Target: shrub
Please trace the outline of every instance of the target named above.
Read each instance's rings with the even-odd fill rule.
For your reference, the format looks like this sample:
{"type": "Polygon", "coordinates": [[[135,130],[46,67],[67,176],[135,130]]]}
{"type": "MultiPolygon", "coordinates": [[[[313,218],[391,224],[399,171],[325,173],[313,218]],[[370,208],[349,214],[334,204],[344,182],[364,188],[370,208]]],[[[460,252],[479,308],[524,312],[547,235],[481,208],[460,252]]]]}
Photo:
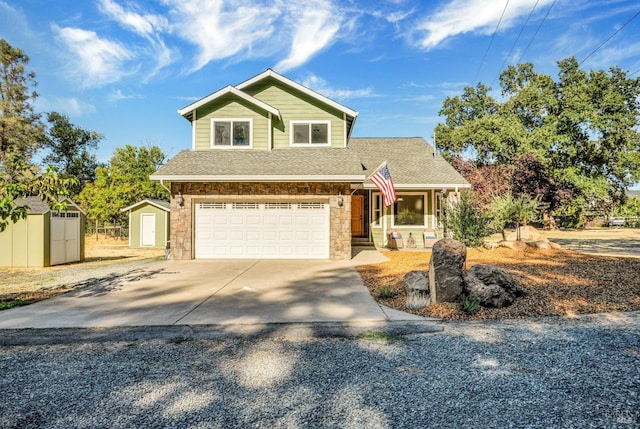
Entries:
{"type": "Polygon", "coordinates": [[[391,287],[387,286],[383,286],[379,288],[378,287],[377,293],[379,298],[381,299],[385,299],[392,298],[394,297],[396,293],[395,292],[391,287]]]}
{"type": "Polygon", "coordinates": [[[464,295],[460,300],[460,310],[469,315],[473,315],[479,311],[480,307],[480,301],[476,298],[472,297],[468,295],[464,295]]]}
{"type": "Polygon", "coordinates": [[[450,203],[445,205],[444,216],[443,221],[445,229],[449,231],[455,239],[470,247],[478,247],[483,245],[484,239],[488,235],[487,231],[488,219],[482,212],[472,191],[466,190],[461,193],[460,201],[456,203],[450,203]]]}

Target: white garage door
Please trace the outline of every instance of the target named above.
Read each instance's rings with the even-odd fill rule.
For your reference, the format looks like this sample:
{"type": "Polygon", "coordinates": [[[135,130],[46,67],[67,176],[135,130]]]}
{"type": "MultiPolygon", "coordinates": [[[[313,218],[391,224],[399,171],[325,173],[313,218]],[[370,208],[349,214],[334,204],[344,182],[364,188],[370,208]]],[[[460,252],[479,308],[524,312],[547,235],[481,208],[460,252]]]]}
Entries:
{"type": "Polygon", "coordinates": [[[329,208],[327,204],[314,202],[280,203],[276,202],[266,203],[240,202],[232,203],[197,203],[195,215],[195,255],[196,259],[209,258],[236,258],[329,259],[329,208]]]}
{"type": "Polygon", "coordinates": [[[51,212],[50,230],[50,264],[55,265],[79,261],[80,259],[80,217],[78,212],[69,212],[51,212]]]}

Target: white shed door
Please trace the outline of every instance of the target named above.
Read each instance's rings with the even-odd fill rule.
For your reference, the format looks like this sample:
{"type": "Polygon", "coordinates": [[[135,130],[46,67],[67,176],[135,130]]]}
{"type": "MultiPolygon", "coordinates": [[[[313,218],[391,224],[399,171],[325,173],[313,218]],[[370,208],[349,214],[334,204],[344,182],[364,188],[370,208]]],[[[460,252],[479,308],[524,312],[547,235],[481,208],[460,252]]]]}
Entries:
{"type": "Polygon", "coordinates": [[[78,212],[59,212],[61,213],[52,212],[50,224],[50,264],[55,265],[79,261],[80,259],[80,217],[78,212]]]}
{"type": "Polygon", "coordinates": [[[266,203],[238,202],[236,203],[197,203],[195,215],[195,255],[196,259],[215,258],[261,259],[265,258],[278,259],[329,259],[329,208],[327,204],[312,202],[284,203],[266,203]]]}
{"type": "Polygon", "coordinates": [[[148,247],[155,247],[156,227],[156,221],[154,213],[147,213],[145,214],[141,214],[141,246],[148,247]]]}

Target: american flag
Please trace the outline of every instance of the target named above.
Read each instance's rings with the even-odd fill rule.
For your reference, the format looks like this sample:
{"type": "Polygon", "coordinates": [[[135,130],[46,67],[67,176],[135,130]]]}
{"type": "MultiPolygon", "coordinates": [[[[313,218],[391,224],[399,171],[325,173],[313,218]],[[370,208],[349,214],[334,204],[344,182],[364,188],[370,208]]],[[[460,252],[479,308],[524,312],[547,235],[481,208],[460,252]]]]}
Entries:
{"type": "Polygon", "coordinates": [[[393,182],[386,162],[373,174],[369,178],[376,186],[382,194],[383,198],[383,203],[385,208],[393,204],[396,200],[396,195],[393,182]]]}

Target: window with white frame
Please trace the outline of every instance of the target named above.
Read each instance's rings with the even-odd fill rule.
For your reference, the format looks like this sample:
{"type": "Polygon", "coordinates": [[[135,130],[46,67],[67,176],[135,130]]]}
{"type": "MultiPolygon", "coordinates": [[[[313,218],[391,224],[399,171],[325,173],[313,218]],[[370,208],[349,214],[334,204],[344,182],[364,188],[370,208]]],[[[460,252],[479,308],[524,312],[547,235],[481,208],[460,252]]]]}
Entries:
{"type": "Polygon", "coordinates": [[[416,195],[404,194],[397,194],[398,199],[394,205],[394,226],[425,226],[425,198],[423,194],[416,195]]]}
{"type": "Polygon", "coordinates": [[[372,194],[372,225],[377,226],[381,225],[381,221],[383,213],[382,198],[380,194],[372,194]]]}
{"type": "Polygon", "coordinates": [[[234,147],[247,148],[252,146],[252,119],[228,119],[211,119],[211,146],[214,148],[227,148],[234,147]]]}
{"type": "Polygon", "coordinates": [[[330,121],[290,121],[290,145],[330,145],[330,121]]]}

